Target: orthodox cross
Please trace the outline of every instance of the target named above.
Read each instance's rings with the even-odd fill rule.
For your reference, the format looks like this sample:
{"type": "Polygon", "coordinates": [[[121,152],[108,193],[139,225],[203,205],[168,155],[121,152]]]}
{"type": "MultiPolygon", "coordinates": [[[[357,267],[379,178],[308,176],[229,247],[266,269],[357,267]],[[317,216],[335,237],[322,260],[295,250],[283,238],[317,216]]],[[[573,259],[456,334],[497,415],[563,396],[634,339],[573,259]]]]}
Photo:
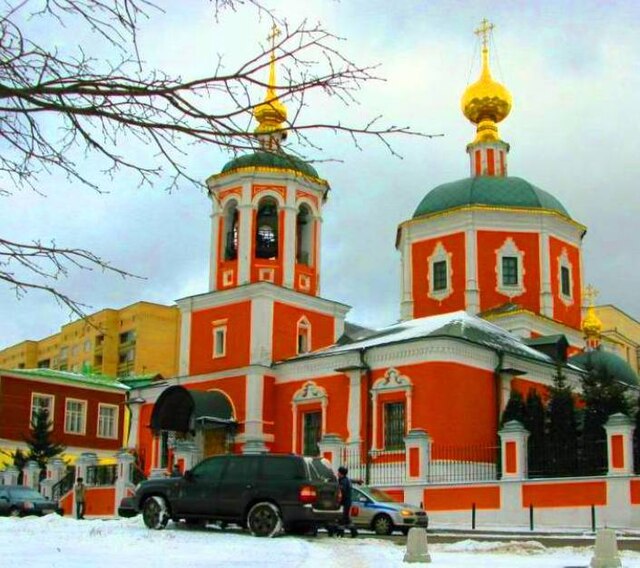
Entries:
{"type": "Polygon", "coordinates": [[[494,27],[494,24],[489,22],[485,17],[481,22],[480,27],[473,32],[480,37],[482,35],[483,48],[487,48],[489,34],[494,27]]]}
{"type": "Polygon", "coordinates": [[[586,286],[583,292],[584,297],[587,302],[589,306],[594,306],[596,297],[599,295],[599,291],[592,285],[590,284],[586,286]]]}
{"type": "Polygon", "coordinates": [[[282,34],[281,33],[281,32],[277,25],[276,25],[274,21],[272,28],[271,29],[271,33],[267,36],[267,40],[271,42],[272,52],[275,48],[275,39],[282,34]]]}

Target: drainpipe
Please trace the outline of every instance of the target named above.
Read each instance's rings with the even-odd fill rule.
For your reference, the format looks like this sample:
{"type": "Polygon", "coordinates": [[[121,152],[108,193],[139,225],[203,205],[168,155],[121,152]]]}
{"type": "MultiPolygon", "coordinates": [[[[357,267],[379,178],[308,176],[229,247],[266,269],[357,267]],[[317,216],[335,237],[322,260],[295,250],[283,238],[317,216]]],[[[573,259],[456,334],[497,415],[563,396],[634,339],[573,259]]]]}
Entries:
{"type": "Polygon", "coordinates": [[[371,368],[366,362],[365,358],[366,348],[359,349],[360,363],[365,372],[364,376],[365,380],[366,394],[365,393],[366,401],[364,406],[365,416],[365,438],[364,442],[365,478],[365,482],[368,486],[370,482],[370,472],[371,468],[370,457],[370,449],[372,446],[372,414],[374,410],[372,407],[371,390],[371,368]]]}
{"type": "Polygon", "coordinates": [[[495,384],[496,412],[496,420],[497,430],[501,429],[500,428],[501,400],[501,378],[500,373],[503,367],[504,359],[504,353],[501,349],[496,351],[498,358],[498,363],[494,370],[495,384]]]}

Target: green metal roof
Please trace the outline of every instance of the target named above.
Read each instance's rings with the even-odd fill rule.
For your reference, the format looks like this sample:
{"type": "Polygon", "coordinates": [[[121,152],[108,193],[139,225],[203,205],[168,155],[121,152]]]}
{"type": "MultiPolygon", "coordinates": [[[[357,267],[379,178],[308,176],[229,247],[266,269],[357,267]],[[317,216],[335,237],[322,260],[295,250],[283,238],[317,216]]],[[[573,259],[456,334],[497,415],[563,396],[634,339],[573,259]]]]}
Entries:
{"type": "Polygon", "coordinates": [[[222,169],[221,173],[225,173],[244,168],[255,167],[260,167],[287,170],[295,170],[307,176],[320,179],[318,172],[309,164],[303,160],[295,156],[283,152],[277,153],[259,151],[254,153],[237,157],[228,162],[222,169]]]}
{"type": "Polygon", "coordinates": [[[496,207],[521,208],[531,208],[555,211],[569,218],[569,214],[564,207],[555,197],[521,178],[517,177],[477,176],[462,179],[435,187],[422,200],[415,211],[413,218],[440,212],[459,207],[473,205],[496,207]]]}
{"type": "Polygon", "coordinates": [[[631,386],[637,386],[640,382],[637,374],[627,362],[622,358],[614,353],[605,351],[601,349],[594,349],[596,350],[582,352],[569,358],[568,363],[587,369],[591,366],[597,371],[602,371],[608,373],[616,379],[631,386]]]}
{"type": "Polygon", "coordinates": [[[38,368],[36,369],[20,369],[6,370],[6,372],[14,375],[23,376],[27,378],[39,378],[52,379],[72,384],[82,384],[112,388],[120,390],[129,390],[128,386],[110,376],[95,374],[84,374],[45,368],[38,368]]]}

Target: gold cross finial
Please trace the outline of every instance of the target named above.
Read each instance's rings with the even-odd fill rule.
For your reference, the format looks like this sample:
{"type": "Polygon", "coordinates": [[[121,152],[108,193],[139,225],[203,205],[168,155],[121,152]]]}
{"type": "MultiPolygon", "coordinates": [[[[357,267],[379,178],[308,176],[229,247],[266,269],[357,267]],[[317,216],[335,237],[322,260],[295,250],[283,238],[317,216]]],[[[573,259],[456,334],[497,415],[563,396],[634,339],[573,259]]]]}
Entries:
{"type": "Polygon", "coordinates": [[[488,38],[489,34],[494,27],[494,24],[489,22],[485,17],[481,22],[480,27],[473,32],[478,36],[482,36],[483,48],[487,48],[488,42],[488,38]]]}
{"type": "Polygon", "coordinates": [[[275,39],[279,36],[281,35],[281,31],[278,27],[274,21],[272,28],[271,29],[271,33],[268,35],[267,40],[271,42],[272,51],[275,47],[275,39]]]}
{"type": "Polygon", "coordinates": [[[589,306],[594,306],[596,297],[599,295],[599,291],[592,285],[590,284],[586,286],[583,292],[586,301],[588,302],[589,306]]]}

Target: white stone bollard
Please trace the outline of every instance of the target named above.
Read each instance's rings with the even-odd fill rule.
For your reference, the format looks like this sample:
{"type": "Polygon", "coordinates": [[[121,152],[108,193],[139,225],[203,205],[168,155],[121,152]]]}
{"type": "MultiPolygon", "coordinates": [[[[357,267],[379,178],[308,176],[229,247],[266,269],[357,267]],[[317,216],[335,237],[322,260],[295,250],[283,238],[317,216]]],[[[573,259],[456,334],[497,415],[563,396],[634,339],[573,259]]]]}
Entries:
{"type": "Polygon", "coordinates": [[[431,558],[428,549],[427,534],[425,529],[414,527],[409,530],[407,541],[407,546],[403,561],[407,563],[431,563],[431,558]]]}
{"type": "Polygon", "coordinates": [[[616,534],[613,529],[597,529],[594,555],[590,564],[590,568],[621,568],[622,564],[619,556],[617,547],[616,534]]]}

